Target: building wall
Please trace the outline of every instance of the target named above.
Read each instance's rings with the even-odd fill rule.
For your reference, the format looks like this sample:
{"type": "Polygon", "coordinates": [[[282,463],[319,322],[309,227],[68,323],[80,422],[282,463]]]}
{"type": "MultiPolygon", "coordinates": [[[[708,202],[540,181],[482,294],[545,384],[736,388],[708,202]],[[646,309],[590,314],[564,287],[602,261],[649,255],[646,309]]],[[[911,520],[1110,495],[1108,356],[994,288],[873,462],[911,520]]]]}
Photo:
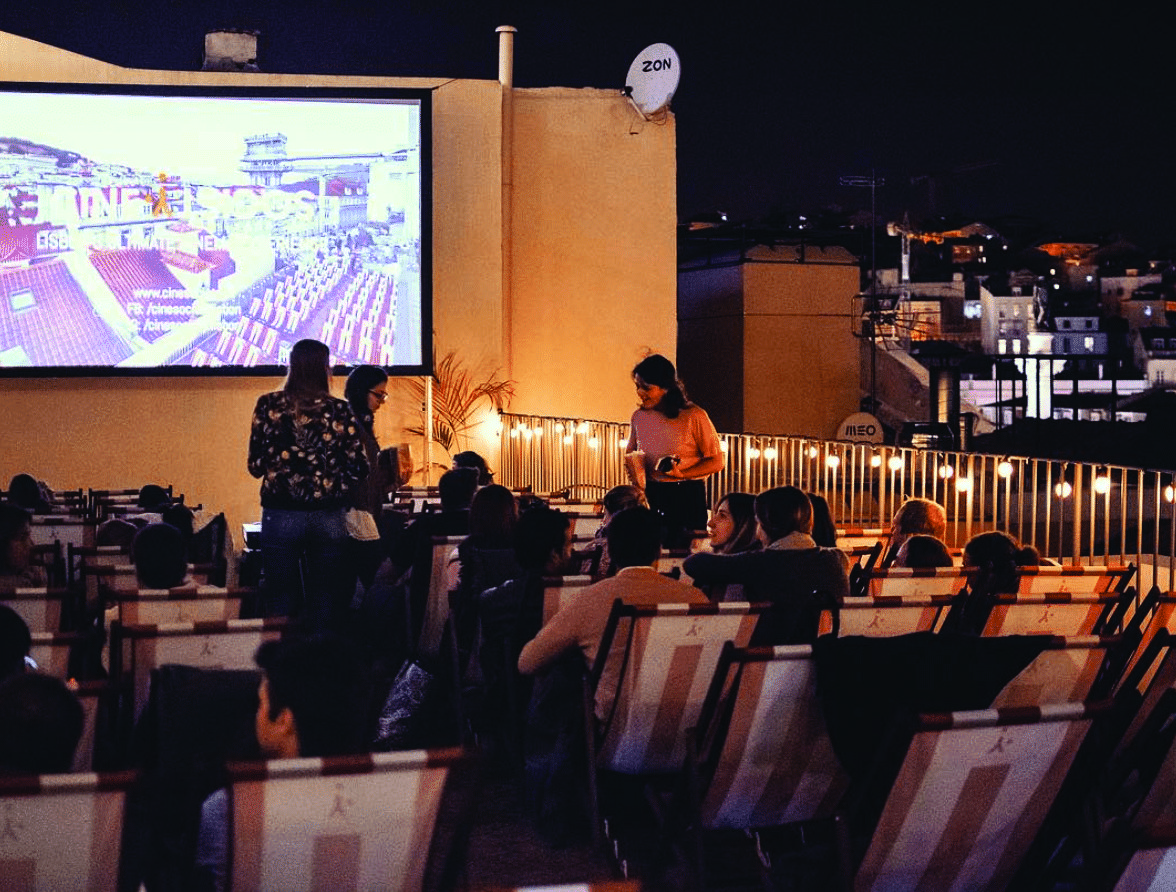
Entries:
{"type": "MultiPolygon", "coordinates": [[[[515,107],[513,270],[508,289],[503,284],[502,90],[497,81],[454,81],[442,78],[367,78],[131,70],[113,66],[0,32],[0,80],[285,86],[362,85],[434,89],[434,325],[437,356],[454,349],[467,366],[483,376],[509,368],[519,384],[515,410],[618,420],[628,417],[634,401],[628,371],[642,347],[672,351],[675,334],[675,196],[674,125],[634,127],[632,105],[613,90],[523,90],[515,107]]],[[[258,518],[257,484],[244,469],[250,415],[257,395],[281,385],[275,377],[0,379],[0,412],[7,422],[0,484],[17,472],[29,472],[60,488],[137,486],[147,482],[170,483],[206,508],[226,511],[235,537],[242,522],[258,518]]],[[[420,403],[401,388],[376,419],[376,436],[386,445],[405,440],[404,426],[415,419],[420,403]]],[[[469,445],[495,456],[488,426],[469,445]]]]}
{"type": "Polygon", "coordinates": [[[778,433],[818,437],[835,437],[838,422],[859,409],[861,394],[858,345],[851,326],[852,299],[858,288],[857,259],[841,248],[828,248],[758,247],[749,251],[743,264],[713,269],[684,269],[679,276],[679,349],[682,374],[691,392],[714,415],[720,431],[778,433]]]}

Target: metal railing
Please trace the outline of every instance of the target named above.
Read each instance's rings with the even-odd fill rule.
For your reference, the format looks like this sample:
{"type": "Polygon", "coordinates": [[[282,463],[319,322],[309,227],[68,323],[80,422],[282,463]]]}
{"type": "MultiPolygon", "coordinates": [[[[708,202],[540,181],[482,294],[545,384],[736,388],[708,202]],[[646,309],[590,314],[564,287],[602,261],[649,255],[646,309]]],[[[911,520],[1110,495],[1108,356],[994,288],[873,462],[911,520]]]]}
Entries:
{"type": "MultiPolygon", "coordinates": [[[[780,436],[720,434],[727,466],[706,481],[709,501],[730,491],[757,492],[787,483],[826,497],[839,527],[886,528],[899,505],[908,497],[927,497],[944,504],[948,516],[947,544],[960,548],[974,534],[998,528],[1037,548],[1042,556],[1067,564],[1136,564],[1139,568],[1136,584],[1142,593],[1156,585],[1166,591],[1176,587],[1176,473],[1025,457],[924,450],[780,436]]],[[[595,501],[613,486],[626,482],[623,450],[629,434],[627,423],[503,414],[498,482],[542,494],[565,493],[572,498],[595,501]]]]}

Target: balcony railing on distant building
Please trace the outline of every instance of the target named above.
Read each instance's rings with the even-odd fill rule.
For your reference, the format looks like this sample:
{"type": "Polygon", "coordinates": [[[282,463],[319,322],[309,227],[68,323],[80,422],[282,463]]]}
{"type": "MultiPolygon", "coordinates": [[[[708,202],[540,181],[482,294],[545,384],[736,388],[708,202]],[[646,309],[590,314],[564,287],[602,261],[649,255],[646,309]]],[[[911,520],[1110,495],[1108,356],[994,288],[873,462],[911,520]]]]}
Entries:
{"type": "MultiPolygon", "coordinates": [[[[1025,457],[934,451],[780,436],[720,434],[727,467],[706,481],[710,503],[728,491],[758,492],[777,485],[794,485],[827,498],[838,527],[886,528],[899,505],[908,497],[929,497],[944,505],[948,517],[947,544],[960,548],[973,535],[993,529],[1004,530],[1025,544],[1035,545],[1042,556],[1065,564],[1137,564],[1137,586],[1142,593],[1157,585],[1166,592],[1176,586],[1176,473],[1025,457]]],[[[583,501],[598,501],[609,488],[627,482],[623,455],[629,432],[626,423],[503,414],[498,482],[516,488],[529,487],[539,495],[558,493],[583,501]]]]}

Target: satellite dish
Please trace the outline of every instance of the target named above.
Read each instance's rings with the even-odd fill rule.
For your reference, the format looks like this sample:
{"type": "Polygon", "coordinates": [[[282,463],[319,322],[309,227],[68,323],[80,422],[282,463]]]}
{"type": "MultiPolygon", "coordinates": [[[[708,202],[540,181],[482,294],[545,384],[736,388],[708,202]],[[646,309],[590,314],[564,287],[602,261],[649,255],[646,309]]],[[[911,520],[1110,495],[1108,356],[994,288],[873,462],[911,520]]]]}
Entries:
{"type": "Polygon", "coordinates": [[[649,118],[667,108],[674,95],[680,79],[680,63],[676,51],[666,43],[657,43],[647,47],[639,53],[629,68],[625,83],[625,92],[644,117],[649,118]]]}

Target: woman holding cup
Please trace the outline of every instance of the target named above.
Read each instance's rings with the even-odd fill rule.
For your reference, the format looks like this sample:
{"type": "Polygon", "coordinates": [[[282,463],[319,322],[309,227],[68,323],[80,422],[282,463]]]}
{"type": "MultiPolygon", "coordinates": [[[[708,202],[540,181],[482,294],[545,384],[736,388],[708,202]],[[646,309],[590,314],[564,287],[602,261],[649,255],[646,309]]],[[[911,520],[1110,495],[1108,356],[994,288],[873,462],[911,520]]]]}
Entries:
{"type": "Polygon", "coordinates": [[[632,416],[629,441],[626,447],[626,465],[635,484],[644,488],[649,505],[663,518],[664,542],[669,548],[687,546],[693,532],[705,529],[707,521],[707,504],[704,479],[724,468],[724,459],[717,432],[707,413],[689,400],[672,363],[663,356],[651,353],[633,369],[633,379],[640,405],[632,416]]]}

